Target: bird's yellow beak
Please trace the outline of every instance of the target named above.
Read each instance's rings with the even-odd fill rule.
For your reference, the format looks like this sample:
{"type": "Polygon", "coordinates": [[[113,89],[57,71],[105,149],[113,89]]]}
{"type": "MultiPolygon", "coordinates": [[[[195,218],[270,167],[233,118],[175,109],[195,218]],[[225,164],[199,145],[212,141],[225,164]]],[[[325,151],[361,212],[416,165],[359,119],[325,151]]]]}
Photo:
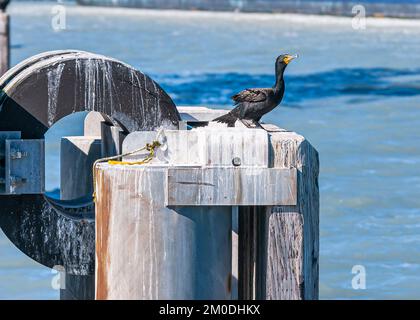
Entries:
{"type": "Polygon", "coordinates": [[[294,55],[286,55],[284,59],[283,60],[284,63],[287,64],[294,59],[295,59],[299,56],[296,54],[294,55]]]}

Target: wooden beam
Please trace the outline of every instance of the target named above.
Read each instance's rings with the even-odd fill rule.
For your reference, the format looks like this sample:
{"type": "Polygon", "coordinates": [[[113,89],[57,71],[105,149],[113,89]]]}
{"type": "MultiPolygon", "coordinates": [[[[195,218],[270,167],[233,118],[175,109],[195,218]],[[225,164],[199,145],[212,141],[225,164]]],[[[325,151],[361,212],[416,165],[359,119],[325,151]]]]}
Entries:
{"type": "Polygon", "coordinates": [[[95,275],[73,275],[66,273],[60,276],[65,276],[65,288],[60,290],[60,300],[94,300],[95,294],[95,275]]]}
{"type": "Polygon", "coordinates": [[[296,171],[294,168],[284,169],[244,167],[206,167],[202,168],[168,168],[168,187],[167,206],[181,205],[198,206],[232,206],[255,205],[263,206],[274,205],[296,205],[297,191],[296,187],[297,181],[296,171]]]}
{"type": "Polygon", "coordinates": [[[105,122],[101,122],[101,157],[108,157],[118,155],[122,153],[122,145],[126,135],[121,128],[117,127],[118,126],[111,125],[105,122]]]}
{"type": "Polygon", "coordinates": [[[10,21],[8,13],[0,12],[0,76],[1,76],[5,73],[6,73],[9,68],[10,64],[10,37],[9,39],[10,30],[9,21],[10,21]]]}
{"type": "Polygon", "coordinates": [[[231,283],[231,294],[232,300],[237,300],[239,291],[238,290],[239,268],[239,227],[238,222],[239,206],[233,206],[232,209],[232,234],[231,232],[232,238],[232,260],[231,283]]]}
{"type": "MultiPolygon", "coordinates": [[[[60,185],[60,196],[61,200],[72,200],[89,196],[93,193],[92,172],[93,161],[101,157],[101,136],[74,136],[72,137],[62,137],[60,149],[61,156],[60,171],[61,180],[60,185]]],[[[60,300],[94,300],[95,281],[94,275],[74,275],[65,273],[65,288],[60,290],[60,300]]],[[[97,123],[96,129],[91,127],[89,132],[98,133],[97,123]]],[[[92,121],[88,122],[93,125],[92,121]]]]}
{"type": "MultiPolygon", "coordinates": [[[[224,148],[220,143],[216,152],[220,153],[215,163],[203,161],[217,143],[196,144],[201,148],[196,150],[193,165],[188,160],[188,152],[181,153],[180,145],[198,139],[186,140],[169,133],[166,140],[167,146],[161,159],[148,165],[114,166],[99,164],[97,170],[97,223],[96,227],[97,279],[96,295],[98,299],[140,298],[145,299],[191,299],[236,297],[236,285],[232,281],[232,273],[238,272],[238,299],[318,299],[319,215],[318,169],[319,165],[317,152],[302,136],[270,126],[268,133],[268,145],[255,143],[246,150],[238,150],[245,155],[252,155],[251,149],[257,145],[260,151],[269,153],[258,160],[268,159],[264,166],[225,165],[225,159],[234,157],[238,153],[232,148],[224,148]],[[236,229],[230,206],[238,206],[238,244],[232,232],[236,229]],[[230,260],[238,255],[238,266],[230,260]],[[140,271],[135,266],[142,266],[140,271]]],[[[155,132],[142,138],[143,133],[138,133],[124,142],[126,148],[135,148],[155,138],[155,132]]],[[[239,131],[225,132],[226,136],[238,135],[239,131]]],[[[183,131],[184,138],[193,138],[183,131]]],[[[250,163],[255,159],[243,157],[250,163]]]]}
{"type": "Polygon", "coordinates": [[[319,201],[318,178],[319,165],[318,154],[308,141],[298,134],[271,127],[269,135],[271,149],[269,166],[280,169],[297,168],[297,202],[293,205],[284,205],[261,207],[246,207],[240,210],[239,217],[240,274],[239,285],[239,297],[245,299],[266,299],[283,300],[318,299],[319,263],[319,201]]]}
{"type": "Polygon", "coordinates": [[[60,148],[60,180],[60,200],[72,200],[85,197],[90,195],[93,193],[92,168],[94,162],[101,157],[101,139],[97,136],[73,136],[69,137],[62,137],[60,148]]]}
{"type": "Polygon", "coordinates": [[[177,108],[183,121],[192,122],[209,122],[218,117],[226,114],[230,110],[220,109],[212,109],[204,107],[182,106],[178,106],[177,108]]]}
{"type": "MultiPolygon", "coordinates": [[[[234,158],[237,159],[242,167],[267,167],[269,160],[268,136],[266,131],[261,129],[255,129],[251,130],[242,128],[212,128],[205,127],[192,130],[163,130],[159,135],[161,141],[165,144],[164,148],[159,148],[156,152],[156,156],[151,163],[157,164],[160,163],[169,163],[174,166],[190,165],[205,166],[228,166],[232,167],[234,158]]],[[[124,139],[123,146],[123,153],[129,152],[140,148],[156,139],[157,133],[153,131],[145,132],[132,132],[124,139]]],[[[144,158],[144,152],[124,157],[123,161],[136,161],[144,158]]]]}

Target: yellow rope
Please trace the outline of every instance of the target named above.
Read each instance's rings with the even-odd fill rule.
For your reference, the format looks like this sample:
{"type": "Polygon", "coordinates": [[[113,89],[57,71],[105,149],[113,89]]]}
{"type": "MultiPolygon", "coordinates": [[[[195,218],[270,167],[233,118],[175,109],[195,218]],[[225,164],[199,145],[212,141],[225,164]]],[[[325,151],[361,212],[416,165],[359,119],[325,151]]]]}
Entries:
{"type": "Polygon", "coordinates": [[[94,162],[93,167],[93,201],[96,202],[96,165],[102,162],[108,161],[108,164],[113,165],[140,165],[148,163],[154,158],[155,154],[155,149],[161,146],[161,143],[156,140],[150,144],[148,143],[143,147],[127,153],[109,157],[98,159],[94,162]],[[139,161],[124,161],[114,160],[120,158],[134,154],[144,150],[149,151],[149,154],[145,156],[145,158],[139,161]]]}

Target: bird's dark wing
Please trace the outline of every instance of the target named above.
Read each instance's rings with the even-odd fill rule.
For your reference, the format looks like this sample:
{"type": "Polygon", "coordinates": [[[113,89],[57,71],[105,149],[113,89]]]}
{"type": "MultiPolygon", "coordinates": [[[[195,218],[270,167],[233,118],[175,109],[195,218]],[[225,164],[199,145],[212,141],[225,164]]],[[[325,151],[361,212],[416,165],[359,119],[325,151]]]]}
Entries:
{"type": "Polygon", "coordinates": [[[233,98],[231,99],[237,103],[246,102],[261,102],[266,100],[267,98],[267,89],[246,89],[231,97],[233,98]]]}
{"type": "Polygon", "coordinates": [[[0,0],[0,9],[3,11],[5,11],[6,8],[9,3],[10,0],[0,0]]]}

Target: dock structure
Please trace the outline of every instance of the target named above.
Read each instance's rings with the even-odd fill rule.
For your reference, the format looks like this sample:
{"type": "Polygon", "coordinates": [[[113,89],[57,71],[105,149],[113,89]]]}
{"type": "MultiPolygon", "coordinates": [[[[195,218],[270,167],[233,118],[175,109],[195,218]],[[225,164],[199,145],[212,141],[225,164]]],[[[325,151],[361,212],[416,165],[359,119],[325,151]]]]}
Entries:
{"type": "MultiPolygon", "coordinates": [[[[318,154],[302,136],[271,125],[263,125],[264,129],[249,129],[238,123],[235,129],[212,123],[202,126],[225,110],[188,107],[179,109],[182,119],[189,119],[188,126],[199,125],[191,130],[165,130],[161,132],[135,132],[128,135],[123,144],[123,153],[137,149],[155,139],[163,141],[163,147],[159,148],[153,161],[146,165],[99,164],[97,168],[96,237],[96,299],[318,299],[318,253],[319,249],[318,218],[318,154]]],[[[127,162],[142,160],[143,154],[122,158],[127,162]]]]}
{"type": "Polygon", "coordinates": [[[10,0],[0,0],[0,77],[9,69],[10,65],[10,17],[6,12],[6,8],[10,0]]]}
{"type": "Polygon", "coordinates": [[[62,266],[66,275],[66,286],[61,293],[61,299],[318,299],[319,214],[318,153],[304,137],[269,124],[263,124],[261,128],[250,128],[238,121],[234,129],[210,121],[227,111],[196,107],[177,107],[157,83],[142,73],[119,61],[85,52],[67,50],[44,53],[30,58],[8,71],[0,80],[3,92],[0,108],[0,156],[7,165],[0,170],[0,195],[3,204],[0,210],[0,226],[9,239],[28,256],[49,267],[62,266]],[[61,199],[53,199],[44,192],[44,133],[58,121],[76,111],[91,111],[86,118],[83,137],[62,137],[62,174],[61,199]],[[115,155],[114,162],[103,161],[91,166],[96,159],[115,155]],[[146,150],[132,153],[146,145],[146,150]],[[95,190],[95,203],[90,196],[95,190]]]}

